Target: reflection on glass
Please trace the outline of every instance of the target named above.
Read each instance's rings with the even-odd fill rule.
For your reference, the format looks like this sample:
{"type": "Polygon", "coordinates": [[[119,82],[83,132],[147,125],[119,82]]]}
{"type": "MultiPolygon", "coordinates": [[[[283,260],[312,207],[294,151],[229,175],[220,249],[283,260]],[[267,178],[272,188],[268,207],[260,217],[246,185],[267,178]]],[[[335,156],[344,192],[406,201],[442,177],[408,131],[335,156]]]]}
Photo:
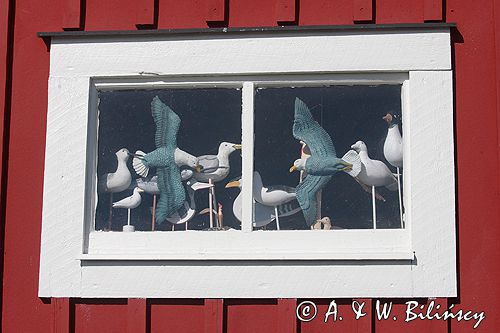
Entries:
{"type": "Polygon", "coordinates": [[[177,89],[101,91],[99,97],[98,159],[97,163],[98,195],[95,222],[95,230],[133,231],[210,230],[240,229],[240,223],[232,213],[232,204],[237,194],[225,188],[227,181],[241,175],[240,141],[241,137],[241,92],[237,89],[177,89]]]}
{"type": "Polygon", "coordinates": [[[377,86],[344,86],[285,88],[262,88],[257,90],[255,98],[254,197],[254,227],[268,229],[376,229],[399,228],[403,227],[402,186],[402,171],[401,104],[401,85],[381,85],[377,86]],[[265,199],[274,195],[274,202],[265,199]]]}

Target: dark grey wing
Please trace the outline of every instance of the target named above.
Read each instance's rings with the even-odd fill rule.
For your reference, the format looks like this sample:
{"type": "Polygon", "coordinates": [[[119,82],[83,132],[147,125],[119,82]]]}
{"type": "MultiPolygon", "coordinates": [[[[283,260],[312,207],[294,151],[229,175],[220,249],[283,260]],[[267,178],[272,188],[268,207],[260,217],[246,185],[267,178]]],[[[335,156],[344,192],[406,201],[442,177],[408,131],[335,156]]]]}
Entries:
{"type": "Polygon", "coordinates": [[[282,191],[289,193],[295,193],[295,188],[283,185],[273,185],[268,187],[266,192],[270,192],[275,191],[277,190],[282,191]]]}
{"type": "Polygon", "coordinates": [[[300,206],[303,212],[307,225],[310,226],[314,224],[317,219],[317,204],[316,193],[322,189],[330,180],[332,176],[315,176],[310,174],[306,176],[303,182],[299,184],[296,188],[296,196],[300,206]]]}
{"type": "Polygon", "coordinates": [[[219,161],[216,155],[204,155],[198,157],[198,161],[199,165],[203,167],[202,173],[210,173],[216,171],[219,167],[219,161]]]}
{"type": "Polygon", "coordinates": [[[173,166],[160,168],[157,168],[158,182],[158,187],[160,191],[160,195],[156,211],[156,223],[160,224],[165,221],[167,217],[176,212],[183,204],[186,198],[185,190],[181,181],[180,170],[174,163],[173,166]]]}
{"type": "Polygon", "coordinates": [[[321,127],[317,121],[315,121],[309,109],[305,103],[297,97],[295,100],[295,109],[293,129],[293,136],[297,139],[305,142],[311,151],[311,155],[319,157],[326,157],[337,156],[332,140],[329,134],[321,127]]]}
{"type": "Polygon", "coordinates": [[[151,110],[152,114],[156,127],[155,138],[155,142],[156,148],[165,147],[175,149],[177,146],[176,139],[178,130],[179,130],[181,120],[175,112],[168,106],[161,101],[158,96],[155,96],[151,103],[151,110]]]}

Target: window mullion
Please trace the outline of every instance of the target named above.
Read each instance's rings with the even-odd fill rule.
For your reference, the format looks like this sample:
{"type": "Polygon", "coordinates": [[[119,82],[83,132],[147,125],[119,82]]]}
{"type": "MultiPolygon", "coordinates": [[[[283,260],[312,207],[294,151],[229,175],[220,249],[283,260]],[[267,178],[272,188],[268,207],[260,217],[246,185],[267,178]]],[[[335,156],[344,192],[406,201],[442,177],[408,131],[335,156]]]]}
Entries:
{"type": "Polygon", "coordinates": [[[253,193],[252,195],[253,181],[254,141],[254,82],[244,82],[242,92],[242,177],[241,181],[242,187],[242,216],[241,229],[245,232],[251,232],[253,228],[252,224],[253,218],[253,193]]]}

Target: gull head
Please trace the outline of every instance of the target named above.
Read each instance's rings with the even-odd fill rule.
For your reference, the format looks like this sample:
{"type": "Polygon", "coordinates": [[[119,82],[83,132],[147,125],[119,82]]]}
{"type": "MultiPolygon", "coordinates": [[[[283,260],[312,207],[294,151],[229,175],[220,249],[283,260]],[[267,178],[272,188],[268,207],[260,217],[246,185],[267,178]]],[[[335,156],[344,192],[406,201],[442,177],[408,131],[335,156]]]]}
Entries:
{"type": "Polygon", "coordinates": [[[355,150],[358,153],[362,151],[363,151],[367,152],[367,148],[365,143],[362,141],[357,141],[356,143],[351,146],[351,148],[355,150]]]}
{"type": "Polygon", "coordinates": [[[306,159],[298,159],[296,160],[295,160],[292,166],[289,170],[290,173],[294,171],[300,171],[305,170],[306,159]]]}
{"type": "Polygon", "coordinates": [[[401,123],[401,120],[399,116],[395,114],[387,113],[382,119],[386,121],[389,127],[392,127],[401,123]]]}
{"type": "Polygon", "coordinates": [[[130,155],[128,149],[124,148],[122,148],[116,152],[115,155],[116,155],[118,160],[128,161],[129,155],[130,155]]]}
{"type": "Polygon", "coordinates": [[[146,192],[142,189],[143,188],[135,187],[133,191],[135,193],[141,193],[146,192]]]}
{"type": "Polygon", "coordinates": [[[237,150],[241,150],[241,144],[237,144],[226,142],[222,142],[219,146],[218,155],[229,155],[233,152],[237,150]]]}

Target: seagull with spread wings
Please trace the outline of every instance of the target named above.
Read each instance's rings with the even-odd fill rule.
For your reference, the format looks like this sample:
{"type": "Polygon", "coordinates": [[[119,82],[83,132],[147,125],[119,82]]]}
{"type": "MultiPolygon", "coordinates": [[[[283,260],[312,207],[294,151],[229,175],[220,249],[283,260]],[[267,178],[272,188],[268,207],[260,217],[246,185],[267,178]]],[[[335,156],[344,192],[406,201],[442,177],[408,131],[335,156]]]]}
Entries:
{"type": "Polygon", "coordinates": [[[297,97],[295,100],[295,111],[293,129],[293,135],[296,139],[305,143],[310,150],[311,156],[307,158],[297,159],[294,164],[290,169],[290,173],[296,170],[300,171],[305,170],[307,174],[305,178],[296,188],[296,196],[304,215],[307,225],[310,226],[317,222],[317,204],[316,193],[326,186],[333,175],[340,171],[348,172],[353,178],[360,172],[361,168],[360,158],[357,153],[351,150],[346,153],[342,158],[338,158],[331,138],[330,136],[313,117],[307,105],[297,97]]]}
{"type": "Polygon", "coordinates": [[[197,158],[177,147],[177,135],[181,121],[176,113],[156,96],[152,99],[151,107],[152,115],[156,126],[155,139],[155,150],[147,154],[141,151],[137,151],[134,155],[133,166],[136,173],[143,177],[146,177],[151,167],[156,167],[158,179],[157,179],[160,196],[156,212],[156,223],[160,224],[182,207],[186,198],[186,194],[182,181],[179,166],[187,166],[200,171],[197,158]]]}

